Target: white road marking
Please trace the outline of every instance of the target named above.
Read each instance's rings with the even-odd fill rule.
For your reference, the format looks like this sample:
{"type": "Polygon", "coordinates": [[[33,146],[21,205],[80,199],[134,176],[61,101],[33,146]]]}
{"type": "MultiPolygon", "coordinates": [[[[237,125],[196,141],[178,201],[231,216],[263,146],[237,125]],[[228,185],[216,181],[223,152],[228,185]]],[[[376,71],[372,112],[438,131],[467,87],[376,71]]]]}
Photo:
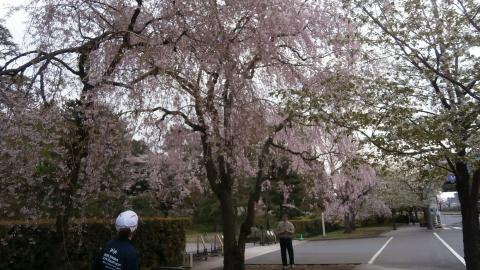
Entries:
{"type": "Polygon", "coordinates": [[[441,242],[456,258],[464,265],[466,265],[464,258],[461,256],[449,245],[436,233],[435,232],[433,233],[441,242]]]}
{"type": "Polygon", "coordinates": [[[451,230],[453,228],[447,227],[442,228],[446,230],[451,230]]]}
{"type": "Polygon", "coordinates": [[[453,229],[460,230],[462,230],[462,227],[453,227],[453,229]]]}
{"type": "Polygon", "coordinates": [[[373,263],[376,259],[389,243],[393,238],[393,236],[389,238],[386,242],[374,255],[368,262],[368,264],[373,264],[373,263]]]}

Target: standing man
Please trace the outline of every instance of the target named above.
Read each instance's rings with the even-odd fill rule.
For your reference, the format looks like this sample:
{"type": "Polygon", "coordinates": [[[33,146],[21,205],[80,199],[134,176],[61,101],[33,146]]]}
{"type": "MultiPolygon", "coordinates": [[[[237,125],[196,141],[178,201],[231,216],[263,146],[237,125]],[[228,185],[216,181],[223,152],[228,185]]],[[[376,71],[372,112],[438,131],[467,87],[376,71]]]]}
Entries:
{"type": "Polygon", "coordinates": [[[106,243],[98,257],[95,260],[93,266],[93,270],[139,270],[139,265],[138,254],[131,242],[134,232],[137,228],[138,224],[138,215],[134,212],[130,210],[121,213],[117,218],[115,224],[117,232],[117,237],[114,239],[106,243]]]}
{"type": "Polygon", "coordinates": [[[281,256],[283,265],[283,269],[287,269],[287,260],[286,254],[287,250],[291,269],[294,267],[294,254],[293,249],[292,240],[294,233],[294,225],[288,220],[288,216],[286,213],[282,215],[282,221],[279,222],[276,231],[277,236],[279,239],[281,251],[281,256]]]}

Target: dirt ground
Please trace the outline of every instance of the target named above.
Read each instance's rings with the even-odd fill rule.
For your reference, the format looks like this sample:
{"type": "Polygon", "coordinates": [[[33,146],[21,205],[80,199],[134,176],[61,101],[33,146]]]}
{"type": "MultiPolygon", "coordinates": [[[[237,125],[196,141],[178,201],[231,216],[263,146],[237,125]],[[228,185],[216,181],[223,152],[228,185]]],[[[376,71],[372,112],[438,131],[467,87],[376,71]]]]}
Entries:
{"type": "MultiPolygon", "coordinates": [[[[294,265],[296,266],[292,269],[295,270],[350,270],[354,269],[356,265],[294,265]]],[[[280,270],[282,269],[282,265],[246,265],[246,270],[280,270]]]]}

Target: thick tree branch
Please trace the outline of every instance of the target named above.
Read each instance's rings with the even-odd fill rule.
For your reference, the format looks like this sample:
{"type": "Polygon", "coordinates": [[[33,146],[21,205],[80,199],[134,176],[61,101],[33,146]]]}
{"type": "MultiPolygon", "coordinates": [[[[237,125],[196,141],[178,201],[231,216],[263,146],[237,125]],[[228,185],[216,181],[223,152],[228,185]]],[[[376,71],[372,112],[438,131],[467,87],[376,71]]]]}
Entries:
{"type": "MultiPolygon", "coordinates": [[[[361,8],[374,23],[386,34],[391,37],[404,52],[406,57],[413,61],[413,57],[422,63],[428,70],[445,79],[454,85],[458,86],[474,99],[480,102],[480,96],[479,96],[471,91],[472,87],[475,85],[476,79],[471,82],[466,86],[462,83],[448,75],[440,71],[431,65],[425,57],[420,54],[420,52],[405,41],[388,28],[366,8],[362,6],[361,8]],[[404,49],[407,48],[412,53],[409,53],[404,49]]],[[[424,71],[419,65],[415,65],[419,71],[424,72],[424,71]]]]}
{"type": "Polygon", "coordinates": [[[173,110],[169,110],[163,107],[157,107],[145,109],[138,109],[127,111],[125,111],[118,114],[122,115],[130,113],[139,114],[137,113],[153,112],[160,111],[164,113],[160,119],[159,121],[163,121],[165,120],[167,116],[178,116],[182,118],[185,123],[195,131],[201,132],[205,132],[205,128],[202,126],[193,122],[186,114],[180,111],[173,110]]]}
{"type": "MultiPolygon", "coordinates": [[[[51,52],[35,51],[39,54],[34,58],[16,68],[9,69],[5,69],[6,66],[4,66],[3,70],[0,70],[0,77],[5,75],[10,76],[15,76],[19,73],[23,72],[34,65],[44,61],[51,60],[61,55],[73,53],[77,53],[79,54],[85,51],[89,51],[98,46],[98,44],[104,40],[111,38],[119,34],[120,33],[107,32],[79,46],[61,49],[51,52]]],[[[32,51],[20,55],[14,59],[16,60],[10,60],[9,63],[20,59],[21,56],[26,56],[33,53],[32,51]]]]}

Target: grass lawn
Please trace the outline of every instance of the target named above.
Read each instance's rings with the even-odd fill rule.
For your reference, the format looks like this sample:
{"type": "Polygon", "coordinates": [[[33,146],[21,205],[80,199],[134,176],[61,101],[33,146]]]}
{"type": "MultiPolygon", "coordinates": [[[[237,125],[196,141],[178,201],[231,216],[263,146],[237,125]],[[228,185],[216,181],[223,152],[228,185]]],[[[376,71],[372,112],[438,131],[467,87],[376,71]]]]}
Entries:
{"type": "MultiPolygon", "coordinates": [[[[373,226],[371,227],[359,227],[351,233],[347,234],[343,232],[343,229],[327,233],[325,237],[319,235],[310,237],[306,237],[305,240],[315,241],[318,240],[327,240],[342,239],[363,238],[374,237],[386,232],[392,230],[392,226],[373,226]]],[[[208,242],[215,237],[216,234],[220,234],[223,232],[213,232],[196,228],[191,228],[186,230],[186,243],[196,243],[198,235],[203,235],[206,242],[208,242]]]]}
{"type": "Polygon", "coordinates": [[[312,240],[310,241],[321,240],[346,239],[357,238],[361,238],[374,237],[386,232],[392,230],[392,226],[381,226],[377,227],[360,227],[351,233],[344,233],[343,230],[339,230],[327,233],[325,237],[321,236],[317,236],[306,238],[306,240],[312,240]]]}
{"type": "Polygon", "coordinates": [[[459,211],[441,211],[441,214],[444,215],[461,215],[461,212],[459,211]]]}
{"type": "Polygon", "coordinates": [[[205,241],[207,242],[214,238],[216,234],[222,234],[222,232],[214,232],[213,227],[212,225],[206,224],[196,224],[196,225],[186,228],[186,242],[189,243],[196,243],[198,235],[199,236],[203,236],[205,241]]]}

